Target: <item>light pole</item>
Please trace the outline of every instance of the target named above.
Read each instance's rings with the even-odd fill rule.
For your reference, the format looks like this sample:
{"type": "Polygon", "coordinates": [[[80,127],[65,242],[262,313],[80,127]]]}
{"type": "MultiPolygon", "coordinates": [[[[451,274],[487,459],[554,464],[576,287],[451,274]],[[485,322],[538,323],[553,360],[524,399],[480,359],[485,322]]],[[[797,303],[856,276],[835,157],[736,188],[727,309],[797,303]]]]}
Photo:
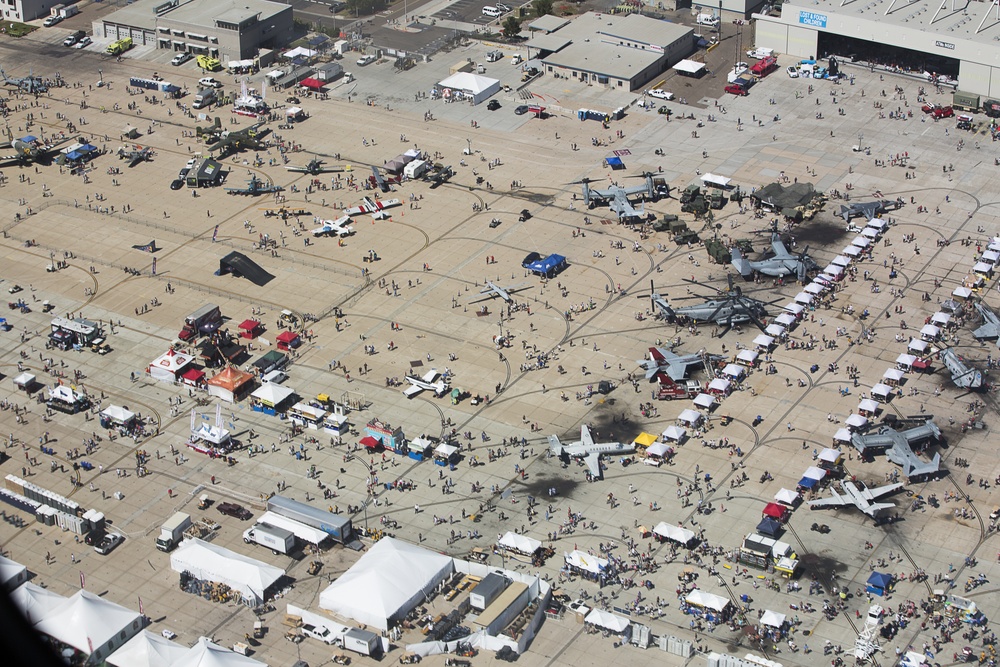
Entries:
{"type": "Polygon", "coordinates": [[[99,87],[103,86],[103,70],[99,68],[99,80],[98,85],[99,87]]]}
{"type": "Polygon", "coordinates": [[[471,144],[471,138],[467,138],[467,144],[466,155],[470,155],[470,157],[472,153],[471,144]]]}

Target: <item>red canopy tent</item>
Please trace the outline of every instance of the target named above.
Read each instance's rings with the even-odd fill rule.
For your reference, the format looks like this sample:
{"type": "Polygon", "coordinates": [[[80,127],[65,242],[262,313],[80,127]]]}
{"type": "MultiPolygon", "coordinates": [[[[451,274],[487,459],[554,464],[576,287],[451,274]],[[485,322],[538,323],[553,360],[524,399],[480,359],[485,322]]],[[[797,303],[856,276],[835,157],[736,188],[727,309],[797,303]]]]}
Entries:
{"type": "Polygon", "coordinates": [[[287,329],[277,336],[276,339],[278,349],[287,351],[292,348],[297,348],[301,343],[301,337],[295,332],[287,329]]]}
{"type": "Polygon", "coordinates": [[[181,381],[186,384],[197,387],[204,385],[205,381],[205,375],[204,371],[195,368],[191,368],[181,375],[181,381]]]}
{"type": "Polygon", "coordinates": [[[263,327],[260,321],[253,319],[246,319],[239,326],[240,336],[249,339],[253,339],[263,333],[263,327]]]}
{"type": "Polygon", "coordinates": [[[308,88],[318,91],[324,88],[325,82],[319,80],[313,77],[309,77],[299,82],[299,85],[308,88]]]}
{"type": "Polygon", "coordinates": [[[784,522],[788,515],[788,508],[775,502],[771,502],[766,505],[763,511],[763,516],[772,518],[784,522]]]}
{"type": "Polygon", "coordinates": [[[381,442],[375,438],[371,436],[366,436],[359,441],[360,444],[369,449],[374,450],[381,446],[381,442]]]}

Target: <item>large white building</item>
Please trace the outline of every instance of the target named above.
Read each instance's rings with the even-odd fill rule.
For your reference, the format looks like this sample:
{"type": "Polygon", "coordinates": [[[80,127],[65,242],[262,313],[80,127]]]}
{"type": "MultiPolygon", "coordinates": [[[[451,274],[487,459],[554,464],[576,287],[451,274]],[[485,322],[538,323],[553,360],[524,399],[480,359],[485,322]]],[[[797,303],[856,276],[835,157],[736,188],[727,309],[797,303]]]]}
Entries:
{"type": "Polygon", "coordinates": [[[779,16],[756,15],[756,45],[801,58],[823,58],[833,55],[920,74],[924,72],[957,78],[959,90],[984,96],[1000,96],[1000,4],[961,0],[831,0],[792,0],[784,3],[779,16]]]}
{"type": "Polygon", "coordinates": [[[3,18],[7,20],[21,22],[30,21],[50,15],[51,8],[59,4],[71,4],[57,0],[3,0],[3,18]]]}
{"type": "Polygon", "coordinates": [[[92,23],[94,37],[116,39],[131,37],[136,45],[153,45],[157,48],[215,57],[222,61],[250,59],[256,57],[261,49],[278,49],[289,43],[293,38],[292,5],[262,0],[138,0],[92,23]]]}

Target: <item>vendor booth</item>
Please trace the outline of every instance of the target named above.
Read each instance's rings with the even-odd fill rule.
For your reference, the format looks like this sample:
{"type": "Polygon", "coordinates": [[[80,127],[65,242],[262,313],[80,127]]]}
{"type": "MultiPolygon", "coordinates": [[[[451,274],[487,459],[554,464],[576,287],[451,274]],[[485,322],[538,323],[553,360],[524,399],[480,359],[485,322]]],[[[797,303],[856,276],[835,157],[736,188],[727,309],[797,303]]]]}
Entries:
{"type": "Polygon", "coordinates": [[[794,315],[797,319],[801,320],[803,318],[805,309],[801,304],[793,302],[783,305],[783,310],[794,315]]]}
{"type": "MultiPolygon", "coordinates": [[[[707,614],[716,620],[725,620],[731,612],[731,603],[729,599],[723,596],[712,594],[696,588],[688,593],[684,600],[684,604],[693,609],[707,614]]],[[[686,613],[690,613],[690,610],[681,608],[686,613]]]]}
{"type": "Polygon", "coordinates": [[[845,443],[851,443],[852,439],[852,435],[850,429],[841,427],[835,433],[833,437],[834,444],[845,443]]]}
{"type": "Polygon", "coordinates": [[[782,487],[774,496],[774,500],[791,508],[795,508],[801,500],[801,495],[797,492],[782,487]]]}
{"type": "MultiPolygon", "coordinates": [[[[877,413],[880,408],[878,402],[872,399],[864,399],[859,401],[858,412],[861,415],[867,418],[872,418],[877,416],[877,413]]],[[[874,389],[873,394],[874,396],[874,389]]]]}
{"type": "Polygon", "coordinates": [[[648,447],[657,441],[657,436],[653,434],[645,432],[641,432],[633,441],[633,446],[637,453],[641,454],[645,452],[648,447]]]}
{"type": "Polygon", "coordinates": [[[707,393],[699,393],[694,399],[694,405],[698,408],[707,411],[711,411],[717,403],[715,396],[707,393]]]}
{"type": "Polygon", "coordinates": [[[931,324],[925,324],[920,331],[920,336],[923,341],[930,342],[935,342],[940,338],[941,330],[938,326],[931,324]]]}
{"type": "Polygon", "coordinates": [[[755,529],[757,533],[772,538],[779,538],[783,530],[781,523],[775,519],[768,517],[764,517],[758,524],[755,529]]]}
{"type": "Polygon", "coordinates": [[[875,595],[884,596],[892,590],[893,584],[893,579],[892,575],[885,573],[881,573],[876,571],[871,574],[868,579],[865,588],[866,592],[871,593],[875,595]]]}
{"type": "Polygon", "coordinates": [[[679,422],[683,425],[692,428],[697,428],[701,423],[703,419],[703,415],[695,410],[685,409],[678,415],[677,420],[679,422]]]}
{"type": "Polygon", "coordinates": [[[774,342],[774,337],[764,334],[758,334],[752,342],[759,352],[769,352],[774,342]]]}
{"type": "Polygon", "coordinates": [[[689,548],[696,536],[694,532],[666,522],[660,522],[654,527],[652,532],[657,540],[661,542],[671,541],[689,548]]]}
{"type": "Polygon", "coordinates": [[[607,630],[615,634],[623,634],[630,625],[629,619],[594,607],[584,618],[584,623],[607,630]]]}
{"type": "Polygon", "coordinates": [[[525,557],[528,563],[541,548],[542,544],[539,540],[508,531],[497,542],[497,547],[508,554],[519,555],[525,557]]]}
{"type": "Polygon", "coordinates": [[[68,414],[75,414],[88,408],[90,404],[90,401],[86,394],[81,393],[66,385],[60,384],[49,390],[49,398],[47,404],[49,408],[68,414]]]}
{"type": "Polygon", "coordinates": [[[897,372],[900,372],[900,380],[903,374],[899,371],[906,372],[910,372],[913,368],[913,366],[917,359],[915,355],[905,353],[901,353],[896,359],[897,372]]]}
{"type": "Polygon", "coordinates": [[[271,415],[275,415],[287,408],[295,392],[294,390],[275,383],[267,383],[262,385],[250,394],[251,402],[251,409],[255,411],[271,415]]]}
{"type": "Polygon", "coordinates": [[[297,426],[304,429],[315,430],[319,430],[323,425],[327,412],[325,409],[300,401],[291,406],[287,411],[287,415],[290,421],[297,426]]]}
{"type": "Polygon", "coordinates": [[[298,333],[291,330],[285,330],[276,337],[276,343],[279,350],[288,351],[297,348],[301,345],[301,338],[298,333]]]}
{"type": "MultiPolygon", "coordinates": [[[[889,385],[878,383],[872,387],[871,394],[876,401],[883,403],[888,403],[891,399],[895,392],[895,390],[889,385]]],[[[875,415],[875,411],[872,411],[871,417],[875,415]]]]}
{"type": "Polygon", "coordinates": [[[437,446],[434,450],[434,461],[436,465],[443,466],[452,466],[456,464],[458,460],[458,447],[450,444],[442,443],[437,446]]]}
{"type": "Polygon", "coordinates": [[[740,382],[746,375],[746,369],[744,366],[734,363],[729,363],[722,369],[722,375],[734,381],[740,382]]]}
{"type": "Polygon", "coordinates": [[[170,348],[162,355],[149,364],[147,371],[151,379],[159,381],[173,382],[177,382],[182,374],[187,370],[190,365],[194,361],[194,357],[170,348]]]}
{"type": "Polygon", "coordinates": [[[241,322],[238,328],[240,337],[251,340],[258,337],[264,333],[264,327],[260,321],[253,319],[248,319],[241,322]]]}
{"type": "Polygon", "coordinates": [[[853,245],[849,245],[842,249],[842,254],[852,258],[857,258],[862,252],[862,248],[853,245]]]}
{"type": "Polygon", "coordinates": [[[788,508],[775,502],[771,502],[765,506],[762,512],[762,518],[772,518],[782,523],[786,521],[790,515],[788,508]]]}
{"type": "Polygon", "coordinates": [[[247,395],[254,386],[255,378],[253,374],[242,371],[231,365],[227,365],[224,369],[208,380],[206,384],[209,395],[231,403],[241,400],[247,395]]]}
{"type": "Polygon", "coordinates": [[[831,262],[831,264],[847,268],[850,264],[852,260],[848,257],[843,255],[837,255],[831,262]]]}
{"type": "Polygon", "coordinates": [[[687,431],[683,428],[675,425],[671,425],[666,427],[662,434],[662,438],[667,441],[680,444],[687,438],[687,431]]]}
{"type": "Polygon", "coordinates": [[[728,396],[731,386],[731,381],[724,378],[713,378],[707,388],[708,393],[717,396],[728,396]]]}
{"type": "Polygon", "coordinates": [[[758,352],[748,349],[743,349],[736,356],[736,363],[749,368],[755,367],[759,356],[758,352]]]}
{"type": "MultiPolygon", "coordinates": [[[[900,386],[904,378],[904,374],[902,370],[895,368],[889,368],[883,374],[882,379],[882,383],[894,388],[900,386]]],[[[914,356],[908,365],[912,367],[912,362],[916,360],[914,356]]]]}
{"type": "Polygon", "coordinates": [[[645,451],[645,457],[644,462],[657,466],[670,459],[674,452],[672,448],[661,442],[656,442],[649,446],[645,451]]]}
{"type": "Polygon", "coordinates": [[[603,579],[604,573],[608,568],[609,562],[607,559],[600,558],[578,550],[564,554],[564,562],[566,567],[569,571],[580,575],[593,581],[603,579]]]}
{"type": "Polygon", "coordinates": [[[848,428],[853,432],[860,432],[864,430],[868,427],[869,421],[866,417],[858,414],[850,414],[845,421],[848,428]]]}
{"type": "Polygon", "coordinates": [[[106,429],[116,428],[133,429],[137,425],[136,414],[120,406],[110,405],[99,413],[99,417],[101,426],[106,429]]]}
{"type": "Polygon", "coordinates": [[[786,616],[780,613],[768,610],[765,610],[763,614],[760,618],[760,624],[773,628],[780,629],[784,627],[786,622],[786,616]]]}

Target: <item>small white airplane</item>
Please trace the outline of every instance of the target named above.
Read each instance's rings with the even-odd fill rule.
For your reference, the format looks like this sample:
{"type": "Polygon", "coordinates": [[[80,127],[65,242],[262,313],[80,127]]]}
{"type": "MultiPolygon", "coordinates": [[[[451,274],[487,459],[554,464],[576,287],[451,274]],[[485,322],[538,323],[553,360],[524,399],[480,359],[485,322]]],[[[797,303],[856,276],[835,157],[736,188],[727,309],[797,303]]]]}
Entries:
{"type": "Polygon", "coordinates": [[[484,287],[480,290],[478,294],[470,303],[475,303],[498,297],[504,301],[510,303],[513,299],[513,294],[524,289],[528,289],[531,285],[528,283],[518,283],[520,284],[504,287],[500,286],[488,280],[484,287]]]}
{"type": "Polygon", "coordinates": [[[425,390],[433,391],[435,395],[439,397],[445,394],[449,388],[445,379],[440,378],[440,374],[436,369],[432,369],[421,377],[409,375],[405,375],[405,379],[412,385],[402,391],[406,397],[411,399],[418,394],[425,390]]]}
{"type": "Polygon", "coordinates": [[[634,445],[630,443],[609,442],[605,443],[595,443],[589,429],[586,425],[581,425],[581,440],[574,443],[565,445],[561,443],[557,436],[553,435],[548,436],[549,448],[556,456],[563,457],[582,458],[588,466],[592,475],[598,478],[602,477],[600,462],[601,455],[606,454],[614,455],[634,452],[634,445]]]}
{"type": "Polygon", "coordinates": [[[349,208],[345,210],[345,214],[349,216],[353,216],[365,214],[372,214],[374,219],[384,219],[390,217],[384,210],[389,208],[401,205],[401,199],[372,199],[366,196],[362,201],[361,205],[349,208]]]}
{"type": "Polygon", "coordinates": [[[809,501],[810,509],[829,507],[837,507],[854,506],[870,517],[875,518],[877,514],[883,510],[895,508],[895,503],[876,503],[875,500],[903,488],[903,483],[895,483],[876,488],[870,489],[859,483],[857,484],[851,481],[845,481],[842,486],[844,492],[843,496],[831,487],[830,491],[833,497],[809,501]]]}
{"type": "Polygon", "coordinates": [[[354,234],[354,229],[349,224],[351,220],[350,216],[346,215],[334,220],[322,220],[318,218],[314,218],[314,222],[322,222],[321,226],[310,231],[315,236],[330,236],[335,235],[339,237],[344,237],[354,234]]]}

